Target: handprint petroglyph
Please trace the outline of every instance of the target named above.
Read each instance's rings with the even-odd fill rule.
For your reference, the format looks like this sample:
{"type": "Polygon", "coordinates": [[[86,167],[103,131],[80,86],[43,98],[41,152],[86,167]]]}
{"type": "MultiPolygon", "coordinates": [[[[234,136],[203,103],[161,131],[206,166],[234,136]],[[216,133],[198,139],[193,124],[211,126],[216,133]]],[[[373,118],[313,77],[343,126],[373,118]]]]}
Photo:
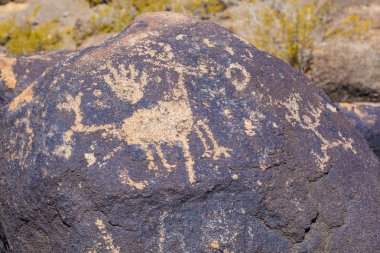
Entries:
{"type": "Polygon", "coordinates": [[[111,63],[107,62],[107,66],[110,71],[110,74],[103,76],[104,80],[109,86],[116,95],[119,98],[125,101],[129,101],[133,104],[137,103],[144,95],[144,88],[147,84],[147,75],[144,71],[139,78],[139,72],[133,64],[129,64],[128,69],[123,65],[119,65],[117,69],[113,67],[111,63]]]}

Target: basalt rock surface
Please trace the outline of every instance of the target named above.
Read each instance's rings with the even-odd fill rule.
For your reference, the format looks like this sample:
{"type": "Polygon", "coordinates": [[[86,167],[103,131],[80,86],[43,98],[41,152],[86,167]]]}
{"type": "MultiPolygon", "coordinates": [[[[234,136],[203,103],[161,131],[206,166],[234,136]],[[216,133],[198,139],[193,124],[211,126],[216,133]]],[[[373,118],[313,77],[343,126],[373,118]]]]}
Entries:
{"type": "Polygon", "coordinates": [[[3,252],[337,252],[376,252],[380,250],[380,180],[379,162],[362,137],[349,124],[328,98],[305,77],[280,60],[263,53],[220,26],[173,13],[155,13],[140,16],[124,31],[100,45],[83,50],[52,68],[0,111],[0,247],[3,252]]]}
{"type": "Polygon", "coordinates": [[[342,103],[339,105],[342,112],[348,119],[355,129],[363,135],[367,141],[367,142],[376,155],[380,158],[380,104],[376,103],[342,103]]]}
{"type": "Polygon", "coordinates": [[[38,79],[46,70],[62,60],[69,57],[72,52],[70,51],[57,51],[42,54],[20,57],[17,58],[4,56],[0,56],[0,107],[1,107],[8,103],[32,83],[38,79]]]}

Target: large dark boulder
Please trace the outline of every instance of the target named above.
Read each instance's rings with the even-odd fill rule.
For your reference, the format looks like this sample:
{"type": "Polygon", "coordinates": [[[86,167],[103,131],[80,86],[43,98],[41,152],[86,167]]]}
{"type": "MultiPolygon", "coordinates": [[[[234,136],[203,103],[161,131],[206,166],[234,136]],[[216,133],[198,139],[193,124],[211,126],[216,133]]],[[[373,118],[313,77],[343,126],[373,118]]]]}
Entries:
{"type": "Polygon", "coordinates": [[[0,56],[0,107],[1,107],[10,102],[15,97],[20,94],[23,90],[36,80],[48,69],[64,59],[68,58],[73,52],[69,51],[54,51],[56,52],[43,53],[34,55],[18,57],[14,57],[0,56]]]}
{"type": "Polygon", "coordinates": [[[380,158],[380,104],[376,103],[340,103],[339,106],[342,112],[357,131],[361,133],[375,154],[380,158]]]}
{"type": "Polygon", "coordinates": [[[3,252],[322,252],[380,252],[380,177],[379,162],[364,140],[349,124],[328,98],[305,77],[278,59],[263,53],[220,26],[173,13],[155,13],[140,16],[123,32],[100,45],[83,50],[53,68],[0,111],[0,236],[3,252]]]}

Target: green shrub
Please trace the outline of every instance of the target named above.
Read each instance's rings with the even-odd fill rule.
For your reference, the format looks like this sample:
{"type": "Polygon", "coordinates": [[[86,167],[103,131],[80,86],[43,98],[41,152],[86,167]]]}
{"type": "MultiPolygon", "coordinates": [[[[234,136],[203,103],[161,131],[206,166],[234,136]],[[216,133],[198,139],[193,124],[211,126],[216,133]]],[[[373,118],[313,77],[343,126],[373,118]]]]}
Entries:
{"type": "Polygon", "coordinates": [[[10,36],[15,26],[15,21],[13,20],[9,20],[2,23],[0,23],[0,45],[5,45],[10,40],[10,36]]]}
{"type": "MultiPolygon", "coordinates": [[[[73,39],[79,44],[83,42],[88,37],[99,34],[119,32],[132,22],[135,16],[148,12],[163,11],[167,11],[188,12],[202,17],[219,12],[225,9],[225,5],[219,0],[206,0],[202,1],[198,0],[186,0],[182,2],[175,0],[114,0],[112,1],[107,1],[108,4],[98,9],[96,14],[91,17],[87,22],[88,29],[84,32],[74,32],[73,39]]],[[[93,4],[102,2],[103,4],[105,1],[97,0],[99,1],[92,1],[93,4]]]]}
{"type": "Polygon", "coordinates": [[[111,2],[113,0],[85,0],[89,3],[90,7],[98,6],[96,5],[102,4],[106,4],[111,2]]]}
{"type": "Polygon", "coordinates": [[[183,5],[184,9],[194,15],[198,16],[202,18],[205,18],[209,16],[225,10],[226,6],[222,1],[218,0],[192,0],[185,2],[183,5]]]}
{"type": "MultiPolygon", "coordinates": [[[[170,10],[171,8],[171,6],[173,2],[172,0],[155,0],[157,1],[151,0],[132,0],[132,5],[136,12],[136,15],[147,12],[152,12],[170,10]]],[[[131,2],[129,1],[123,1],[126,2],[131,2]]]]}
{"type": "Polygon", "coordinates": [[[34,52],[51,50],[55,49],[59,49],[62,37],[56,30],[58,26],[58,23],[55,19],[50,21],[42,24],[35,27],[33,27],[29,21],[27,24],[22,26],[15,26],[13,30],[10,35],[10,39],[6,45],[7,50],[11,53],[18,56],[20,55],[29,54],[34,52]]]}
{"type": "Polygon", "coordinates": [[[54,19],[48,22],[41,24],[37,26],[34,26],[32,21],[36,15],[39,11],[39,6],[33,10],[31,14],[26,20],[25,24],[16,24],[15,20],[10,20],[0,23],[0,44],[5,46],[7,51],[12,54],[17,56],[21,55],[28,54],[35,52],[48,50],[59,49],[61,42],[62,37],[61,36],[57,29],[59,25],[58,21],[54,19]]]}
{"type": "Polygon", "coordinates": [[[269,4],[257,12],[257,18],[260,22],[253,29],[254,37],[251,42],[260,49],[275,55],[284,60],[294,67],[299,69],[305,73],[309,68],[313,50],[317,41],[321,41],[328,38],[336,37],[352,39],[360,37],[368,31],[371,22],[368,20],[362,20],[356,15],[352,15],[345,18],[342,23],[330,28],[330,20],[331,2],[319,0],[276,0],[269,4]]]}

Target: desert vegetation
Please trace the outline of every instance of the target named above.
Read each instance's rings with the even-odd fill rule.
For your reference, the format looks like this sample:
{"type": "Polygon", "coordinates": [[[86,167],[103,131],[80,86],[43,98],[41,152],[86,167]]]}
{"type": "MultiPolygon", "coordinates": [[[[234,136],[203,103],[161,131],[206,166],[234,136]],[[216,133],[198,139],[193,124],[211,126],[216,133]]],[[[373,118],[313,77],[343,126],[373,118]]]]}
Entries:
{"type": "MultiPolygon", "coordinates": [[[[286,61],[291,65],[304,72],[309,70],[312,53],[317,43],[332,38],[337,38],[343,40],[357,40],[363,38],[371,25],[371,20],[364,19],[355,14],[346,16],[339,22],[333,22],[331,18],[331,0],[276,0],[272,1],[258,0],[244,0],[248,10],[238,16],[231,15],[224,1],[220,0],[145,0],[141,1],[135,0],[86,0],[90,8],[95,12],[85,20],[79,20],[75,26],[62,28],[57,20],[53,19],[43,23],[37,24],[33,22],[35,15],[40,11],[37,7],[30,16],[22,23],[18,23],[14,20],[6,20],[0,24],[0,45],[4,46],[9,54],[18,56],[36,52],[64,48],[63,41],[72,41],[78,49],[89,37],[104,34],[110,34],[118,32],[125,28],[137,15],[147,12],[160,11],[172,11],[185,13],[197,16],[203,19],[211,19],[216,16],[234,23],[238,19],[246,20],[246,31],[240,35],[260,49],[277,56],[286,61]]],[[[239,34],[239,27],[235,26],[230,28],[239,34]]]]}
{"type": "Polygon", "coordinates": [[[353,40],[362,38],[368,31],[372,21],[362,19],[357,15],[350,15],[345,17],[341,23],[333,23],[331,19],[331,10],[332,2],[319,0],[276,0],[271,3],[267,3],[254,14],[258,24],[254,25],[251,42],[260,49],[275,55],[286,61],[291,65],[299,69],[304,72],[308,71],[312,57],[312,51],[314,50],[316,42],[320,42],[333,37],[337,37],[343,39],[353,40]]]}
{"type": "Polygon", "coordinates": [[[8,52],[15,55],[23,55],[41,51],[45,51],[59,49],[64,35],[57,31],[59,25],[58,21],[54,19],[45,23],[34,25],[33,20],[35,16],[39,11],[39,8],[36,8],[23,24],[17,24],[15,20],[9,20],[0,24],[0,45],[5,45],[8,52]]]}

